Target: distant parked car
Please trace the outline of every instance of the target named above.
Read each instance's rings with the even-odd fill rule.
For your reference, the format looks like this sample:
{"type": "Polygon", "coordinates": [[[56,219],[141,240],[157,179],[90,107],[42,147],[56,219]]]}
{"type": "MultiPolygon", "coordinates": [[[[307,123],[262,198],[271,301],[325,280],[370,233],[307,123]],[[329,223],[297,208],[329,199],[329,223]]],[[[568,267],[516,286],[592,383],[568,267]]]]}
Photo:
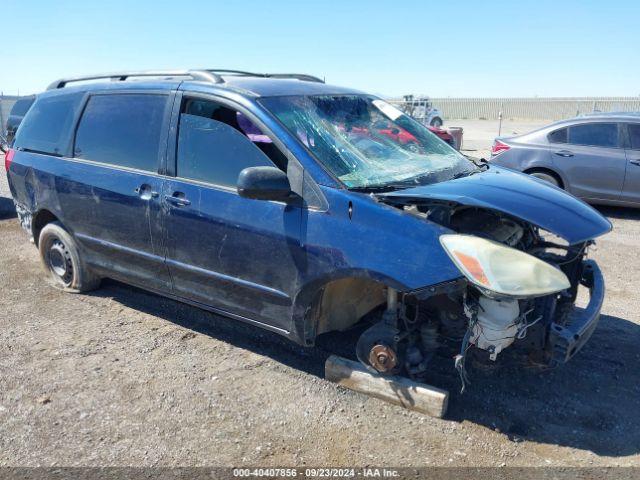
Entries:
{"type": "MultiPolygon", "coordinates": [[[[401,130],[397,128],[394,128],[385,122],[375,125],[379,133],[395,140],[404,145],[417,145],[418,140],[415,137],[405,130],[401,130]]],[[[433,133],[452,147],[456,148],[455,142],[453,137],[450,133],[443,129],[438,127],[426,127],[433,133]]]]}
{"type": "Polygon", "coordinates": [[[626,111],[604,112],[598,111],[594,111],[592,112],[584,113],[583,116],[589,116],[587,117],[597,116],[599,117],[606,116],[616,115],[615,116],[621,115],[626,117],[627,116],[640,116],[640,112],[626,111]]]}
{"type": "Polygon", "coordinates": [[[7,119],[6,132],[6,142],[10,145],[23,118],[31,107],[35,100],[35,95],[20,97],[13,106],[7,119]]]}
{"type": "Polygon", "coordinates": [[[615,113],[584,116],[558,122],[526,134],[506,138],[500,137],[495,140],[491,154],[491,163],[522,171],[565,190],[589,203],[628,206],[640,206],[640,115],[632,113],[615,113]]]}
{"type": "Polygon", "coordinates": [[[429,131],[430,131],[454,148],[460,150],[456,144],[452,135],[446,130],[439,127],[428,127],[429,131]]]}

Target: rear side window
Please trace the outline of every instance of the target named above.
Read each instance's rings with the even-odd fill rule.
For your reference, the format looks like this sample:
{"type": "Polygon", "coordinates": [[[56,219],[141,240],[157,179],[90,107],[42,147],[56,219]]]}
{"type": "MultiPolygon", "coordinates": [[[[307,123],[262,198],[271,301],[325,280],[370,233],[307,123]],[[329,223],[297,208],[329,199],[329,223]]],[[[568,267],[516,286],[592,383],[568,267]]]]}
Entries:
{"type": "Polygon", "coordinates": [[[566,143],[567,141],[567,128],[561,128],[563,129],[556,130],[552,132],[548,135],[548,138],[549,142],[554,143],[566,143]]]}
{"type": "Polygon", "coordinates": [[[150,94],[116,94],[112,95],[95,95],[89,99],[77,129],[74,150],[74,157],[120,166],[155,172],[158,168],[160,141],[165,110],[167,103],[167,96],[150,94]]]}
{"type": "Polygon", "coordinates": [[[54,155],[63,155],[68,145],[74,114],[80,103],[83,95],[75,94],[73,95],[59,95],[41,98],[36,101],[23,120],[16,137],[13,147],[54,155]]]}
{"type": "Polygon", "coordinates": [[[568,142],[571,144],[591,146],[610,147],[614,148],[619,146],[618,131],[618,125],[615,123],[590,123],[588,124],[576,125],[569,128],[568,142]]]}
{"type": "Polygon", "coordinates": [[[630,142],[630,146],[632,149],[636,149],[640,150],[640,124],[628,124],[628,129],[630,142]]]}

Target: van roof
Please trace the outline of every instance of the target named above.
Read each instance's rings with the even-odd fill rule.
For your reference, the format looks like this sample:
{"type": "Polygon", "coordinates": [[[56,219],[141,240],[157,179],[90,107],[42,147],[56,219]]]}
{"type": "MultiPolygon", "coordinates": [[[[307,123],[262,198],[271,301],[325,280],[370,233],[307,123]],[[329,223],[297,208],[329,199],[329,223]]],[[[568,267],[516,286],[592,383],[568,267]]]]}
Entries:
{"type": "Polygon", "coordinates": [[[73,91],[114,90],[135,88],[140,89],[171,90],[179,88],[183,90],[195,90],[200,92],[231,91],[246,96],[260,97],[294,95],[343,94],[361,94],[357,90],[325,84],[323,80],[313,76],[304,74],[260,74],[247,72],[223,70],[185,70],[187,71],[145,72],[123,72],[55,80],[48,88],[48,92],[73,91]]]}

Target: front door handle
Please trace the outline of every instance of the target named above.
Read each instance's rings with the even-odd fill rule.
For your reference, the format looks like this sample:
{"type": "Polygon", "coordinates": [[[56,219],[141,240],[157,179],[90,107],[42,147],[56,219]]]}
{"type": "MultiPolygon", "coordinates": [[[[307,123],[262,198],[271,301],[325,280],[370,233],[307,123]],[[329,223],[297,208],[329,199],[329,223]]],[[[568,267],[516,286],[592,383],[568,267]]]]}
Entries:
{"type": "Polygon", "coordinates": [[[563,157],[573,157],[574,155],[571,151],[565,150],[562,150],[554,152],[556,155],[563,157]]]}
{"type": "Polygon", "coordinates": [[[635,165],[640,166],[640,159],[633,159],[629,161],[631,164],[635,165]]]}
{"type": "Polygon", "coordinates": [[[172,195],[165,195],[165,200],[169,203],[173,205],[178,207],[187,206],[191,204],[190,200],[189,200],[183,196],[185,195],[180,192],[176,192],[172,195]]]}

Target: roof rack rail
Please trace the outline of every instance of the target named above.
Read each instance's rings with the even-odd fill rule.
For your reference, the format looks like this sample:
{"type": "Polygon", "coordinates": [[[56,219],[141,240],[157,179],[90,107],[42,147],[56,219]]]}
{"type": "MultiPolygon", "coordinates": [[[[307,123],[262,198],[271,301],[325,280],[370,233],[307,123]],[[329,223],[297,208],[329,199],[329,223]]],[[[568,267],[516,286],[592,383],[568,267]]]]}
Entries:
{"type": "Polygon", "coordinates": [[[239,70],[217,69],[206,69],[206,71],[216,74],[228,74],[240,76],[261,77],[267,78],[294,79],[321,83],[325,83],[324,80],[312,75],[307,74],[289,73],[258,73],[239,70]]]}
{"type": "Polygon", "coordinates": [[[257,73],[238,70],[220,69],[198,69],[194,70],[172,70],[117,72],[59,79],[50,84],[46,90],[58,89],[63,88],[70,83],[93,80],[108,79],[115,81],[125,81],[132,77],[190,77],[195,80],[208,82],[218,84],[225,82],[221,75],[226,74],[238,76],[273,78],[288,79],[286,78],[315,82],[324,83],[324,80],[314,76],[306,74],[286,73],[257,73]]]}
{"type": "Polygon", "coordinates": [[[55,81],[48,86],[47,90],[63,88],[70,83],[92,80],[107,79],[114,81],[124,81],[132,77],[170,77],[181,76],[190,77],[196,80],[205,81],[213,83],[225,83],[221,76],[209,70],[161,70],[159,71],[140,71],[118,72],[60,79],[55,81]]]}
{"type": "Polygon", "coordinates": [[[324,79],[311,75],[307,74],[287,73],[276,73],[274,74],[267,74],[268,77],[273,78],[284,78],[282,79],[291,78],[306,81],[316,82],[321,83],[325,83],[324,79]]]}

